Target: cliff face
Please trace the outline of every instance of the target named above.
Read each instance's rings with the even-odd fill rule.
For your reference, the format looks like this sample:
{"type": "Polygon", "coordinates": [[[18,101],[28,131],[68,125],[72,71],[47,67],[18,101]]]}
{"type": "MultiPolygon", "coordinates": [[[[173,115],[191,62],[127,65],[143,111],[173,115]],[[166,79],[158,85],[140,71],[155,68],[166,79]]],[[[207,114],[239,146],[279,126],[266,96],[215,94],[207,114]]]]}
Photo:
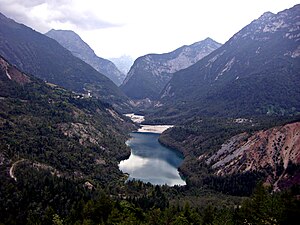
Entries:
{"type": "Polygon", "coordinates": [[[274,185],[275,189],[295,183],[300,183],[300,174],[299,170],[300,160],[300,122],[296,122],[288,125],[273,128],[263,131],[259,131],[252,135],[245,133],[240,134],[233,137],[223,144],[220,150],[206,160],[206,163],[211,165],[217,175],[221,175],[221,176],[230,174],[241,173],[248,171],[262,171],[266,173],[267,177],[266,182],[274,185]]]}
{"type": "Polygon", "coordinates": [[[199,61],[201,59],[220,47],[222,45],[209,38],[204,40],[193,44],[188,46],[183,46],[171,52],[162,54],[150,54],[142,56],[135,60],[133,65],[127,75],[122,85],[121,84],[121,88],[131,99],[139,100],[148,98],[152,100],[156,99],[165,86],[170,80],[175,72],[188,67],[199,61]]]}
{"type": "Polygon", "coordinates": [[[0,83],[1,81],[5,82],[3,81],[10,79],[8,80],[14,81],[20,84],[24,84],[30,82],[30,78],[18,70],[14,67],[9,64],[4,58],[0,57],[0,83]]]}

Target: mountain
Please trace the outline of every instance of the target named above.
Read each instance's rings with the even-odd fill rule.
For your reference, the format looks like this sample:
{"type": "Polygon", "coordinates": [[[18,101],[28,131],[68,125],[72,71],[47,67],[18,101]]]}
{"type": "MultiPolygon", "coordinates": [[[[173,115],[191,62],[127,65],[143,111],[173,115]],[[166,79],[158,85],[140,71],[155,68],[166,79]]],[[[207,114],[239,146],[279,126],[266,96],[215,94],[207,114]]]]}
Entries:
{"type": "MultiPolygon", "coordinates": [[[[251,135],[245,132],[237,135],[227,140],[217,152],[205,160],[207,164],[211,165],[217,175],[222,176],[233,174],[249,172],[264,172],[266,179],[264,180],[270,184],[274,185],[274,189],[279,189],[287,186],[291,186],[300,182],[300,170],[295,169],[300,166],[300,122],[297,122],[265,130],[258,131],[251,135]]],[[[204,158],[207,156],[203,155],[199,157],[204,158]]]]}
{"type": "Polygon", "coordinates": [[[144,99],[148,98],[153,100],[157,98],[164,87],[170,80],[172,76],[175,72],[185,68],[195,63],[202,58],[207,55],[222,45],[216,42],[209,38],[204,40],[193,44],[188,46],[183,46],[169,53],[161,54],[151,54],[140,57],[136,59],[127,76],[121,86],[121,88],[130,98],[135,99],[144,99]]]}
{"type": "Polygon", "coordinates": [[[96,70],[110,79],[118,86],[122,83],[125,78],[125,74],[119,71],[115,64],[108,60],[97,56],[94,51],[90,47],[90,46],[81,39],[79,35],[72,31],[68,30],[57,30],[51,29],[53,30],[48,31],[45,35],[55,40],[60,44],[67,49],[74,55],[93,67],[96,70]]]}
{"type": "Polygon", "coordinates": [[[4,57],[11,63],[28,74],[31,74],[48,82],[56,84],[73,91],[83,93],[90,92],[92,95],[100,97],[104,101],[111,103],[118,106],[126,104],[127,98],[112,81],[97,71],[89,65],[73,55],[54,40],[44,35],[39,33],[28,27],[22,24],[17,23],[1,14],[0,15],[0,54],[4,57]]]}
{"type": "Polygon", "coordinates": [[[122,55],[121,57],[117,58],[112,58],[108,59],[111,60],[118,68],[122,73],[126,74],[128,73],[130,69],[133,64],[134,61],[132,57],[127,55],[122,55]]]}
{"type": "Polygon", "coordinates": [[[0,133],[1,137],[0,144],[0,164],[1,170],[10,166],[12,161],[21,160],[32,163],[39,165],[35,169],[47,170],[52,167],[63,177],[74,178],[74,173],[78,174],[77,178],[85,180],[91,178],[103,185],[117,177],[122,179],[122,174],[118,168],[118,161],[129,156],[130,152],[129,148],[124,144],[129,130],[135,128],[129,120],[116,112],[110,105],[97,99],[75,94],[53,84],[48,84],[34,77],[21,72],[0,56],[0,133]],[[107,171],[114,171],[114,175],[107,171]]]}
{"type": "Polygon", "coordinates": [[[202,117],[190,118],[183,123],[163,132],[158,140],[164,145],[182,152],[185,157],[179,169],[185,178],[188,185],[206,189],[212,189],[226,194],[235,195],[250,195],[259,181],[266,182],[275,188],[284,189],[300,183],[300,150],[299,146],[300,142],[300,116],[271,116],[263,115],[249,119],[243,118],[202,117]]]}
{"type": "Polygon", "coordinates": [[[81,199],[86,199],[95,188],[106,188],[118,182],[124,183],[124,176],[118,167],[119,161],[130,156],[130,150],[125,143],[128,138],[127,134],[134,127],[130,120],[117,113],[109,104],[101,102],[99,99],[73,93],[55,85],[46,83],[38,78],[22,73],[0,56],[0,172],[1,183],[0,188],[1,204],[0,205],[1,221],[8,225],[13,220],[20,222],[13,224],[22,224],[33,213],[43,220],[42,218],[50,207],[60,214],[70,214],[72,209],[76,206],[81,199]],[[10,204],[12,198],[9,196],[15,196],[12,204],[10,204]],[[14,213],[13,219],[9,214],[14,213]]]}
{"type": "Polygon", "coordinates": [[[219,116],[244,116],[258,114],[297,114],[300,110],[300,62],[299,58],[300,54],[299,22],[300,4],[276,14],[268,12],[242,29],[220,48],[187,69],[177,72],[163,90],[161,97],[161,101],[164,105],[157,114],[161,117],[163,114],[167,117],[190,117],[194,115],[219,116]]]}

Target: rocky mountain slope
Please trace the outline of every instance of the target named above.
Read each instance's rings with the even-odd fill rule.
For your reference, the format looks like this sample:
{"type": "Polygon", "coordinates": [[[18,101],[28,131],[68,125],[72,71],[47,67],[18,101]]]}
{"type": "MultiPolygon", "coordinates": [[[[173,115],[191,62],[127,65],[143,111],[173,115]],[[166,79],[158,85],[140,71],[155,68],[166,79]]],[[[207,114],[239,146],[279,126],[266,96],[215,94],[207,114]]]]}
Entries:
{"type": "Polygon", "coordinates": [[[234,116],[260,114],[292,114],[300,111],[300,91],[299,87],[300,83],[300,29],[299,22],[300,5],[296,5],[290,9],[285,10],[276,14],[266,13],[245,27],[237,33],[226,43],[208,56],[188,68],[175,73],[173,77],[163,90],[161,97],[161,101],[165,106],[156,114],[159,115],[189,117],[196,115],[209,115],[234,116]]]}
{"type": "MultiPolygon", "coordinates": [[[[300,122],[296,122],[284,126],[276,127],[266,130],[259,131],[251,135],[245,132],[235,136],[226,141],[217,152],[206,160],[206,163],[211,165],[211,166],[216,172],[216,174],[221,176],[240,173],[263,171],[266,175],[266,182],[273,184],[275,189],[300,182],[300,170],[295,169],[300,166],[300,122]]],[[[203,155],[199,158],[206,158],[203,155]]]]}
{"type": "MultiPolygon", "coordinates": [[[[118,162],[129,155],[130,151],[125,144],[129,130],[135,128],[129,120],[116,112],[112,107],[95,98],[91,98],[76,94],[51,84],[47,84],[37,78],[25,74],[9,64],[4,58],[0,57],[0,163],[1,171],[8,171],[11,164],[15,161],[22,159],[31,165],[44,165],[36,167],[46,171],[50,168],[68,179],[80,179],[84,181],[92,178],[96,183],[104,185],[110,180],[122,178],[122,174],[118,168],[118,162]]],[[[15,180],[20,177],[13,175],[15,180]]],[[[15,168],[13,174],[18,174],[15,168]]]]}
{"type": "Polygon", "coordinates": [[[46,81],[59,85],[70,90],[82,93],[90,92],[92,95],[100,97],[102,100],[119,106],[126,105],[127,97],[118,88],[113,82],[86,63],[71,54],[68,50],[64,48],[54,40],[44,35],[39,33],[28,27],[22,24],[17,23],[1,14],[0,15],[0,54],[6,58],[10,62],[26,73],[31,74],[46,81]]]}
{"type": "Polygon", "coordinates": [[[222,45],[216,42],[209,38],[204,40],[193,44],[188,46],[183,46],[169,53],[161,54],[151,54],[140,57],[136,60],[128,73],[126,78],[121,86],[121,88],[127,95],[133,99],[143,99],[148,98],[152,100],[157,98],[164,87],[170,80],[172,76],[172,74],[180,70],[188,67],[195,63],[222,45]]]}
{"type": "Polygon", "coordinates": [[[125,74],[118,70],[115,64],[108,60],[97,56],[87,43],[84,42],[79,35],[72,31],[68,30],[55,30],[53,29],[44,34],[47,36],[54,39],[64,47],[70,51],[73,55],[79,58],[85,62],[90,65],[99,72],[107,77],[113,81],[118,87],[122,83],[125,78],[125,74]]]}
{"type": "MultiPolygon", "coordinates": [[[[18,84],[23,85],[31,82],[30,78],[28,76],[21,72],[17,69],[9,64],[4,58],[0,57],[0,70],[1,74],[0,79],[1,84],[0,82],[1,87],[2,87],[7,84],[5,83],[10,80],[11,82],[15,82],[18,84]]],[[[3,89],[2,91],[4,91],[3,89]]],[[[3,92],[2,94],[4,94],[3,92]]]]}

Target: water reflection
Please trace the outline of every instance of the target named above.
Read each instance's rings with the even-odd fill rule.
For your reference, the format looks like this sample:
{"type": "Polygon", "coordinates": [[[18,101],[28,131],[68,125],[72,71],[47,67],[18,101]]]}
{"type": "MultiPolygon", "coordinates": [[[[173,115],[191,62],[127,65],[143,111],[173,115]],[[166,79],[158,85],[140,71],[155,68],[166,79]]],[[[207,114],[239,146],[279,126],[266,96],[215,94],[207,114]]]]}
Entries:
{"type": "Polygon", "coordinates": [[[182,161],[181,155],[176,152],[169,149],[161,145],[158,141],[159,134],[145,133],[131,133],[132,138],[126,143],[131,147],[131,156],[126,160],[120,162],[119,167],[122,171],[129,174],[129,179],[136,179],[141,180],[145,182],[149,182],[153,184],[167,184],[171,186],[176,185],[185,185],[185,183],[180,176],[178,170],[177,170],[182,161]]]}

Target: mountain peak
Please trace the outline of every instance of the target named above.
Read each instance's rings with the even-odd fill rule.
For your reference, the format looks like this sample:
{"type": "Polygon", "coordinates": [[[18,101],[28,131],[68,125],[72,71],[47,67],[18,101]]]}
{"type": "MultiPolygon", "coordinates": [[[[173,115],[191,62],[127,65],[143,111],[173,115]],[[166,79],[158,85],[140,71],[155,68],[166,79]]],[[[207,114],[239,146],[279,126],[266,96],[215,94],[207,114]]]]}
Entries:
{"type": "Polygon", "coordinates": [[[152,100],[156,99],[169,80],[171,79],[173,73],[186,68],[190,66],[209,54],[216,49],[222,45],[209,38],[206,39],[195,43],[190,45],[185,45],[171,52],[162,54],[150,54],[140,57],[135,61],[121,87],[126,94],[130,97],[134,99],[144,99],[148,98],[152,100]]]}
{"type": "Polygon", "coordinates": [[[94,95],[109,103],[114,103],[118,101],[122,102],[126,97],[117,87],[113,82],[106,77],[78,58],[71,54],[71,52],[64,48],[56,41],[26,26],[5,17],[0,17],[0,54],[9,61],[8,62],[27,74],[31,74],[43,80],[63,87],[76,92],[84,93],[88,90],[94,95]]]}
{"type": "Polygon", "coordinates": [[[287,115],[295,113],[300,110],[300,96],[298,90],[300,79],[299,73],[300,69],[299,59],[300,53],[299,23],[300,7],[297,6],[290,9],[274,14],[268,12],[242,29],[231,38],[222,46],[206,57],[186,69],[176,72],[171,80],[165,87],[161,94],[162,112],[168,111],[164,109],[177,107],[182,108],[189,117],[192,114],[204,115],[241,116],[252,114],[281,114],[287,115]],[[292,100],[287,96],[294,96],[292,100]]]}
{"type": "Polygon", "coordinates": [[[46,33],[44,34],[47,36],[51,36],[49,35],[56,33],[54,34],[59,33],[62,35],[67,35],[72,36],[78,38],[82,40],[78,34],[71,30],[65,30],[57,29],[59,30],[53,29],[50,30],[46,33]]]}
{"type": "Polygon", "coordinates": [[[134,60],[131,56],[127,55],[123,55],[117,58],[112,58],[108,59],[110,60],[117,66],[119,70],[125,74],[127,74],[129,72],[130,68],[133,64],[134,60]]]}
{"type": "Polygon", "coordinates": [[[275,15],[275,14],[269,11],[264,13],[257,19],[259,20],[263,20],[268,19],[275,15]]]}
{"type": "Polygon", "coordinates": [[[110,61],[106,59],[97,56],[92,48],[85,42],[81,38],[78,34],[71,30],[56,30],[52,29],[45,34],[45,35],[57,41],[64,47],[70,51],[73,55],[79,58],[90,65],[99,72],[103,74],[110,79],[117,85],[121,84],[125,77],[125,74],[118,70],[118,68],[110,61]]]}
{"type": "Polygon", "coordinates": [[[222,45],[211,38],[209,37],[205,38],[204,40],[196,42],[192,44],[187,46],[182,46],[185,47],[192,47],[203,46],[201,47],[208,46],[213,46],[218,47],[222,45]]]}
{"type": "Polygon", "coordinates": [[[212,43],[216,43],[216,41],[209,37],[205,38],[202,42],[203,42],[206,43],[204,42],[212,43]]]}

